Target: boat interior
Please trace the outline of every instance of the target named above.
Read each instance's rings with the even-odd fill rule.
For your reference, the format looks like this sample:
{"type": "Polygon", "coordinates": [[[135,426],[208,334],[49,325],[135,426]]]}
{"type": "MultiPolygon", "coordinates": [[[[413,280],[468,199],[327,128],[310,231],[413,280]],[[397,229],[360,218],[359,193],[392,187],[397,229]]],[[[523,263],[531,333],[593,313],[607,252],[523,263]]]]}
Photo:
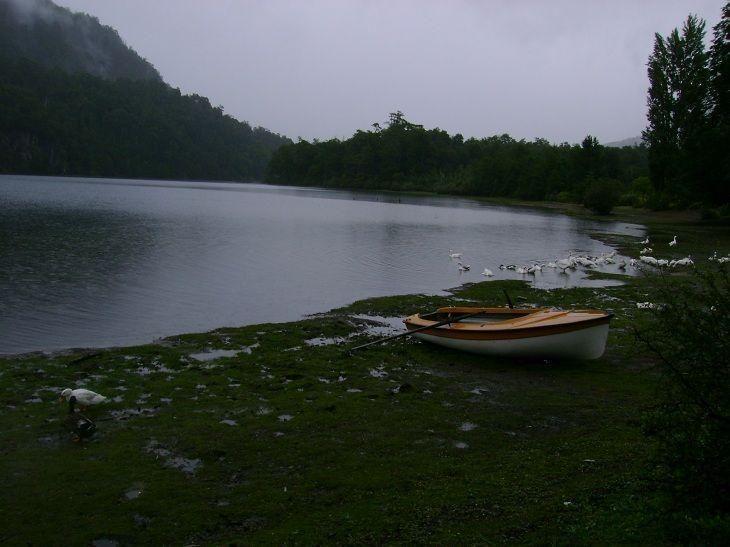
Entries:
{"type": "MultiPolygon", "coordinates": [[[[524,309],[496,308],[486,308],[477,314],[462,320],[459,322],[466,323],[476,323],[480,324],[489,323],[496,323],[515,319],[528,316],[540,311],[544,311],[544,308],[524,309]]],[[[439,322],[457,318],[475,313],[473,308],[464,309],[454,308],[442,308],[435,312],[424,314],[420,314],[419,317],[431,321],[439,322]]]]}

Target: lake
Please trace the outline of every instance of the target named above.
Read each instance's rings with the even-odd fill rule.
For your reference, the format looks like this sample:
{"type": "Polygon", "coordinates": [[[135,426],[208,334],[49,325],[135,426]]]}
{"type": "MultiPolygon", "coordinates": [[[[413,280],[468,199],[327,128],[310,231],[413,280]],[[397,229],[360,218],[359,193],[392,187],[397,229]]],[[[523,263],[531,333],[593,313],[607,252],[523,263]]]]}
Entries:
{"type": "MultiPolygon", "coordinates": [[[[256,323],[293,320],[368,297],[410,293],[438,293],[467,282],[483,281],[480,272],[488,266],[498,279],[521,279],[527,276],[497,269],[500,264],[526,264],[566,256],[570,250],[598,254],[612,249],[587,235],[597,231],[642,236],[642,226],[615,222],[597,223],[535,209],[495,206],[464,199],[245,184],[10,176],[0,176],[0,353],[145,343],[162,336],[256,323]],[[471,271],[459,272],[456,261],[449,259],[449,250],[461,252],[471,271]]],[[[536,285],[547,288],[587,284],[582,271],[566,275],[547,269],[534,277],[536,285]]]]}

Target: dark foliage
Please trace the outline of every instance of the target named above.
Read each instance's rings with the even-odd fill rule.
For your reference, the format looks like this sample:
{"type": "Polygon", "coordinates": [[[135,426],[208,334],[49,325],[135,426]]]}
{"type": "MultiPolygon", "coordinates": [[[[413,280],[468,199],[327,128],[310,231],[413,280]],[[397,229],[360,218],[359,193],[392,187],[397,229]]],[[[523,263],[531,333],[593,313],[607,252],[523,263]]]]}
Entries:
{"type": "Polygon", "coordinates": [[[58,68],[69,73],[82,72],[109,79],[123,78],[161,81],[161,77],[155,68],[125,44],[113,28],[103,25],[95,18],[83,13],[74,13],[47,0],[0,0],[0,55],[11,59],[26,58],[48,68],[58,68]]]}
{"type": "Polygon", "coordinates": [[[600,179],[591,181],[588,186],[585,193],[583,203],[587,208],[596,213],[605,215],[611,212],[617,203],[619,196],[618,191],[620,183],[613,179],[600,179]]]}
{"type": "Polygon", "coordinates": [[[714,39],[709,52],[704,48],[705,22],[691,14],[680,31],[676,28],[665,38],[656,33],[654,48],[648,62],[650,85],[648,93],[648,125],[643,137],[649,146],[649,162],[652,183],[658,195],[657,199],[665,205],[682,206],[698,202],[717,205],[730,201],[730,154],[728,126],[728,71],[730,52],[728,44],[730,33],[730,2],[723,9],[722,20],[714,29],[714,39]]]}
{"type": "Polygon", "coordinates": [[[660,442],[657,457],[659,479],[662,487],[670,496],[675,528],[689,537],[719,537],[730,530],[730,316],[727,312],[730,301],[730,278],[725,264],[718,264],[714,269],[700,270],[689,279],[677,279],[673,277],[658,277],[657,282],[661,305],[654,313],[650,325],[639,334],[640,340],[657,356],[663,379],[660,404],[650,419],[647,431],[660,442]]]}
{"type": "Polygon", "coordinates": [[[48,69],[26,60],[8,60],[0,58],[0,172],[6,173],[227,180],[248,180],[261,177],[273,151],[290,140],[260,128],[255,128],[224,114],[221,108],[212,107],[207,98],[196,95],[185,95],[156,79],[138,80],[106,80],[83,73],[69,74],[59,69],[48,69]]]}
{"type": "Polygon", "coordinates": [[[553,145],[542,139],[529,142],[504,135],[481,139],[465,139],[459,134],[451,136],[439,128],[429,130],[406,120],[401,111],[391,114],[385,129],[376,123],[371,131],[358,131],[348,140],[334,139],[322,142],[301,141],[281,148],[273,155],[266,180],[276,183],[414,191],[427,191],[471,195],[512,197],[537,200],[565,198],[574,201],[581,201],[589,180],[599,177],[615,178],[621,187],[628,187],[635,178],[647,174],[646,150],[642,147],[607,148],[599,144],[595,138],[588,136],[581,145],[553,145]]]}
{"type": "Polygon", "coordinates": [[[723,6],[723,12],[720,22],[714,27],[713,40],[710,51],[710,72],[711,76],[710,89],[711,98],[710,127],[707,143],[707,154],[711,161],[708,175],[709,185],[708,191],[713,196],[715,203],[730,204],[730,0],[723,6]]]}

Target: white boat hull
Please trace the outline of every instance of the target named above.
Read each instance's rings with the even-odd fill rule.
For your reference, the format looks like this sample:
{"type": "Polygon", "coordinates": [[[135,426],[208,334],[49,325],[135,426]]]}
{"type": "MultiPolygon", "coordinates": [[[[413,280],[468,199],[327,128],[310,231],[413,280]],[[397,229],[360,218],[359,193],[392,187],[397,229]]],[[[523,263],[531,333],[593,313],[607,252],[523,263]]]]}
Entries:
{"type": "Polygon", "coordinates": [[[604,353],[609,330],[609,324],[606,323],[567,332],[519,338],[499,339],[467,339],[433,335],[426,332],[414,333],[413,336],[428,342],[463,351],[480,354],[517,357],[547,357],[588,360],[600,358],[604,353]]]}

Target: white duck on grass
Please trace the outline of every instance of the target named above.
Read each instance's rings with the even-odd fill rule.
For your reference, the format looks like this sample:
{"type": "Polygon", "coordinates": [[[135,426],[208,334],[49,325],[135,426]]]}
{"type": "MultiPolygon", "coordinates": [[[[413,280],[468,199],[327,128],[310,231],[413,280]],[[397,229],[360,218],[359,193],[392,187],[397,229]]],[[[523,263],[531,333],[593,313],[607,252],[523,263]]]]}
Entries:
{"type": "Polygon", "coordinates": [[[73,390],[69,388],[65,388],[60,394],[60,398],[70,402],[72,399],[82,408],[86,408],[90,406],[94,406],[108,401],[108,398],[100,394],[93,391],[81,388],[73,390]]]}

